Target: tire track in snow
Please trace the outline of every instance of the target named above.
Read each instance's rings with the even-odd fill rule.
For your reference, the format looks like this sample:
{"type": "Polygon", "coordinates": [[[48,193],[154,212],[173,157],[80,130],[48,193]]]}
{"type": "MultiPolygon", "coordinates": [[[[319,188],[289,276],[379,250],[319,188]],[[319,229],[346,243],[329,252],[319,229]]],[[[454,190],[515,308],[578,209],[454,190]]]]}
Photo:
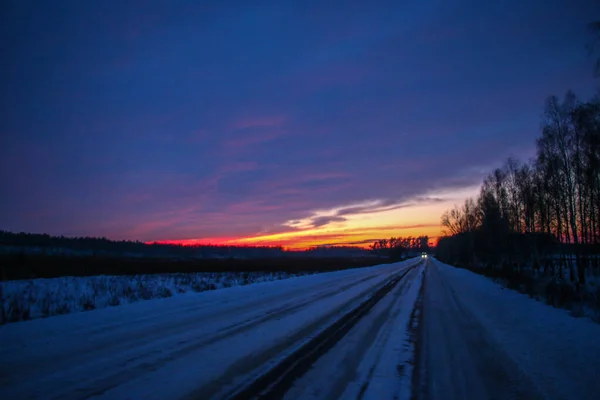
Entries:
{"type": "Polygon", "coordinates": [[[313,364],[317,360],[329,350],[385,296],[410,272],[419,265],[416,264],[397,274],[382,285],[369,299],[362,303],[339,319],[311,340],[298,349],[249,385],[228,398],[239,400],[257,398],[282,398],[296,379],[302,376],[313,364]]]}
{"type": "MultiPolygon", "coordinates": [[[[151,341],[151,348],[147,351],[140,351],[140,345],[129,352],[135,355],[127,359],[120,365],[126,370],[120,370],[100,378],[92,383],[85,385],[100,389],[84,390],[80,391],[84,398],[99,396],[120,385],[135,378],[140,375],[149,371],[156,371],[169,362],[202,348],[241,334],[269,321],[274,320],[295,312],[319,301],[327,299],[375,278],[382,274],[368,276],[338,287],[333,291],[327,291],[311,297],[299,303],[293,302],[246,320],[226,326],[214,334],[188,340],[179,340],[174,347],[172,343],[174,338],[172,334],[166,337],[163,342],[170,345],[160,346],[158,341],[151,341]]],[[[254,307],[241,307],[234,312],[219,316],[219,319],[227,319],[232,315],[254,307]]],[[[300,336],[308,334],[316,327],[310,326],[300,336]]],[[[185,337],[190,337],[189,331],[183,329],[185,337]]],[[[159,331],[158,334],[165,335],[164,331],[159,331]]],[[[316,326],[325,321],[319,320],[316,326]]],[[[322,319],[330,318],[329,314],[322,319]]],[[[342,307],[347,307],[346,302],[342,307]]],[[[181,327],[176,331],[182,331],[181,327]]]]}
{"type": "MultiPolygon", "coordinates": [[[[313,303],[335,295],[380,276],[381,273],[359,278],[344,284],[332,290],[331,282],[320,284],[316,294],[308,293],[307,298],[299,302],[292,300],[281,306],[274,309],[269,309],[266,314],[260,313],[247,319],[223,326],[216,335],[207,334],[202,331],[202,325],[217,320],[226,321],[236,315],[252,313],[273,302],[273,298],[261,299],[248,303],[242,306],[228,309],[223,313],[216,316],[210,312],[210,308],[202,315],[193,318],[178,310],[177,314],[186,318],[173,324],[171,318],[168,325],[163,324],[146,327],[143,331],[137,330],[127,330],[124,335],[119,335],[117,343],[113,335],[105,336],[105,340],[94,340],[93,336],[89,338],[89,345],[74,352],[61,354],[59,362],[55,356],[38,357],[33,364],[30,360],[16,360],[10,363],[11,367],[1,379],[0,384],[9,383],[11,376],[20,375],[24,373],[31,374],[37,371],[43,371],[50,365],[56,369],[81,368],[83,362],[79,359],[83,353],[87,360],[93,360],[96,365],[106,358],[106,354],[118,352],[125,357],[121,363],[122,367],[157,354],[152,350],[157,348],[160,343],[172,342],[179,332],[188,337],[193,330],[200,330],[200,335],[194,344],[183,347],[179,351],[184,353],[197,347],[209,344],[225,339],[230,335],[238,334],[259,324],[307,306],[313,303]],[[208,317],[211,321],[202,320],[201,317],[208,317]],[[146,347],[151,347],[143,352],[138,351],[146,347]],[[126,357],[127,354],[135,354],[131,357],[126,357]]],[[[182,339],[176,343],[183,346],[188,340],[182,339]]],[[[303,290],[300,286],[296,291],[302,294],[303,290]]],[[[161,359],[171,359],[171,356],[162,356],[161,359]]],[[[148,368],[151,364],[147,362],[143,364],[148,368]]],[[[294,294],[290,292],[290,298],[295,298],[294,294]]],[[[110,332],[110,329],[105,329],[103,333],[110,332]]],[[[194,307],[207,307],[201,304],[194,307]]],[[[114,358],[110,357],[111,363],[114,358]]]]}

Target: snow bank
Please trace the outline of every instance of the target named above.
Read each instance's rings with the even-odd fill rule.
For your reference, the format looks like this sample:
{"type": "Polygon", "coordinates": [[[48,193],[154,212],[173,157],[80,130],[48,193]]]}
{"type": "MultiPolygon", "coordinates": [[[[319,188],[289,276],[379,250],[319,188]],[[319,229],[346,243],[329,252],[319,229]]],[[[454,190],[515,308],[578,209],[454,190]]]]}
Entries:
{"type": "Polygon", "coordinates": [[[0,282],[0,324],[6,323],[103,308],[145,300],[164,298],[182,294],[277,280],[305,274],[292,274],[281,272],[262,273],[258,272],[244,273],[222,272],[224,273],[182,273],[124,276],[67,277],[0,282]]]}

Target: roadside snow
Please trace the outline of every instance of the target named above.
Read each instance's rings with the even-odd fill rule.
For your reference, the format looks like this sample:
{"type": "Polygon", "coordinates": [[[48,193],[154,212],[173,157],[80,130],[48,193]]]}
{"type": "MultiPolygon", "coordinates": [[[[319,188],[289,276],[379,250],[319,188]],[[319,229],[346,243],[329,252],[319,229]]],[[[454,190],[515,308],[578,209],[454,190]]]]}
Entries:
{"type": "Polygon", "coordinates": [[[481,325],[497,345],[518,367],[522,372],[528,375],[545,398],[576,399],[585,399],[600,398],[600,382],[597,378],[596,371],[600,358],[600,326],[587,318],[573,318],[567,310],[554,308],[536,301],[523,294],[507,289],[485,277],[463,269],[455,268],[432,260],[435,264],[436,271],[446,284],[453,289],[461,304],[481,325]]]}
{"type": "Polygon", "coordinates": [[[0,324],[103,308],[153,299],[165,298],[192,292],[198,292],[248,284],[278,280],[306,274],[292,274],[281,272],[264,273],[260,272],[224,272],[220,273],[181,273],[123,276],[68,277],[0,282],[0,324]]]}

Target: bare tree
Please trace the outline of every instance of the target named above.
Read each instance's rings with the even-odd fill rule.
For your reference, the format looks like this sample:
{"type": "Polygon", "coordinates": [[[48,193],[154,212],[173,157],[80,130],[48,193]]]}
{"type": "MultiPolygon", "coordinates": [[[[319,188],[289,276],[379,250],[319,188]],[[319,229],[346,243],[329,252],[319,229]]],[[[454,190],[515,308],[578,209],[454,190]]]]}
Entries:
{"type": "MultiPolygon", "coordinates": [[[[587,47],[591,55],[597,52],[600,53],[600,52],[598,49],[600,46],[600,20],[589,24],[588,27],[592,35],[590,42],[587,47]]],[[[596,58],[594,72],[596,76],[600,76],[600,54],[597,59],[596,58]]]]}

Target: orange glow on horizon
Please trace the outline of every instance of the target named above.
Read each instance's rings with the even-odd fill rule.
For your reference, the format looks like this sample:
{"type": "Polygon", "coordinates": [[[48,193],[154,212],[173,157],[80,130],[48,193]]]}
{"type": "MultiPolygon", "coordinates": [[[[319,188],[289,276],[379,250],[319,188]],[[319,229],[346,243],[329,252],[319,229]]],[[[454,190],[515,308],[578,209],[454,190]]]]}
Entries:
{"type": "Polygon", "coordinates": [[[402,237],[428,235],[430,243],[436,245],[440,233],[433,230],[431,233],[426,230],[410,230],[406,232],[400,229],[395,232],[387,231],[377,232],[380,234],[365,234],[365,233],[330,235],[316,235],[312,237],[302,237],[285,239],[279,238],[271,238],[259,236],[253,237],[230,238],[224,239],[192,239],[151,241],[145,243],[169,244],[187,246],[203,245],[253,247],[257,246],[280,247],[289,250],[306,250],[318,246],[330,245],[331,246],[350,246],[362,248],[369,248],[374,241],[378,239],[394,237],[402,237]]]}
{"type": "Polygon", "coordinates": [[[279,228],[282,232],[267,234],[258,234],[250,236],[157,241],[156,243],[190,245],[223,245],[246,246],[278,246],[291,250],[302,250],[317,246],[353,246],[367,248],[376,240],[393,237],[428,236],[430,243],[436,245],[441,235],[440,217],[445,210],[463,202],[465,198],[475,196],[479,189],[478,187],[470,187],[459,190],[431,192],[425,195],[435,199],[435,201],[411,201],[391,207],[378,200],[369,200],[361,203],[348,205],[327,210],[316,210],[306,219],[285,221],[279,228]],[[322,226],[314,222],[323,220],[327,221],[322,226]],[[342,210],[360,210],[353,213],[342,210]]]}
{"type": "Polygon", "coordinates": [[[347,229],[337,232],[326,233],[313,230],[286,232],[269,235],[261,235],[246,237],[213,238],[151,241],[146,243],[170,244],[188,246],[201,245],[246,246],[250,247],[259,246],[282,247],[289,250],[305,250],[317,246],[329,245],[334,246],[351,246],[363,248],[367,248],[376,240],[384,238],[397,237],[420,236],[425,235],[429,236],[431,242],[437,243],[437,239],[440,234],[440,229],[436,226],[411,227],[407,228],[389,226],[370,229],[358,230],[347,229]]]}

